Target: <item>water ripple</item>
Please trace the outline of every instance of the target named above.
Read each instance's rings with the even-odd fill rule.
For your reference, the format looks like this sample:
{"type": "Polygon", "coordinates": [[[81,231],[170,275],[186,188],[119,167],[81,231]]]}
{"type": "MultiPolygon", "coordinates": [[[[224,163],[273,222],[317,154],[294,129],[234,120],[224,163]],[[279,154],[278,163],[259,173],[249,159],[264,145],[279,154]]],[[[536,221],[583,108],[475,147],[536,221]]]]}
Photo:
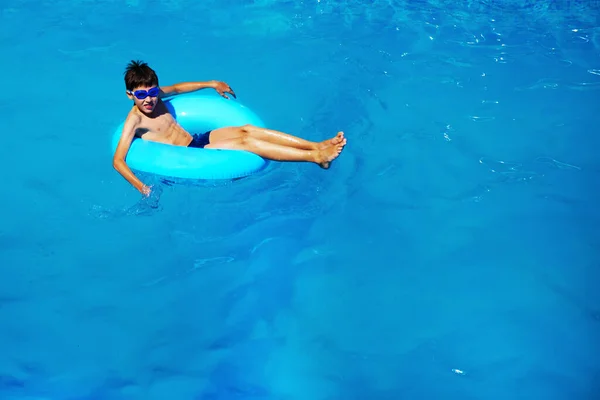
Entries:
{"type": "Polygon", "coordinates": [[[581,170],[581,168],[577,166],[559,161],[549,157],[537,157],[536,161],[550,165],[559,169],[570,170],[581,170]]]}

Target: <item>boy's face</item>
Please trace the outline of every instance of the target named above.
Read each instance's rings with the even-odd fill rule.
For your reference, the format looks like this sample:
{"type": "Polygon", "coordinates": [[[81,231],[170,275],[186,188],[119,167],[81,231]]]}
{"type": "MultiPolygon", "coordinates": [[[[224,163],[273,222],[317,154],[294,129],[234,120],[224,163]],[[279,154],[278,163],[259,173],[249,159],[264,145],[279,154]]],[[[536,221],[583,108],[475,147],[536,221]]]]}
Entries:
{"type": "Polygon", "coordinates": [[[151,86],[147,87],[140,87],[134,88],[134,90],[130,92],[127,92],[127,96],[132,100],[139,110],[146,114],[151,114],[154,110],[156,106],[158,100],[159,88],[156,86],[151,86]]]}

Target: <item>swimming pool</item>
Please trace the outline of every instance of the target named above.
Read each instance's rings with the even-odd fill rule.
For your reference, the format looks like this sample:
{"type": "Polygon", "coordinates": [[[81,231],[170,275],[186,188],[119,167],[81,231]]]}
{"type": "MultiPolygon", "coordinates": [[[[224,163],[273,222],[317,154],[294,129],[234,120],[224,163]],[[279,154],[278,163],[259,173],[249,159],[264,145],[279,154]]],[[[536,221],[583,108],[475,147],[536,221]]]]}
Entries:
{"type": "Polygon", "coordinates": [[[467,2],[459,6],[439,1],[295,1],[73,1],[43,2],[5,0],[0,8],[1,74],[6,95],[0,100],[3,192],[0,203],[0,399],[399,399],[582,399],[598,393],[600,317],[597,190],[598,98],[600,84],[598,2],[467,2]],[[157,70],[162,84],[193,80],[222,79],[272,127],[320,141],[344,129],[349,143],[328,172],[307,164],[275,164],[264,173],[227,184],[170,185],[146,176],[158,189],[155,196],[145,201],[111,168],[110,137],[130,106],[121,77],[127,61],[142,58],[157,70]]]}

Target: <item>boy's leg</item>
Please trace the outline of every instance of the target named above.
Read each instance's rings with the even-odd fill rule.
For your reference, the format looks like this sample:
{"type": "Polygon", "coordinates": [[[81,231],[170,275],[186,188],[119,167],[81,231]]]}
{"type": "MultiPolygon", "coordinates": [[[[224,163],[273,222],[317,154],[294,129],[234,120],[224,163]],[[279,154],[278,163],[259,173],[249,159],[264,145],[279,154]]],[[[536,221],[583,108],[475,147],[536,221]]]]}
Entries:
{"type": "Polygon", "coordinates": [[[321,149],[310,150],[300,149],[256,139],[248,135],[244,135],[232,138],[222,140],[220,136],[213,138],[211,132],[210,144],[206,145],[205,148],[222,149],[245,150],[256,154],[267,159],[278,161],[312,162],[318,164],[323,168],[329,168],[331,162],[339,156],[346,142],[345,138],[341,143],[321,149]]]}
{"type": "Polygon", "coordinates": [[[321,142],[313,142],[282,132],[269,129],[261,128],[251,125],[245,125],[240,127],[229,127],[216,129],[211,132],[211,142],[225,140],[245,135],[264,141],[305,150],[314,150],[341,143],[343,139],[343,133],[339,132],[335,137],[321,142]]]}
{"type": "Polygon", "coordinates": [[[262,128],[251,125],[243,126],[251,137],[269,142],[307,150],[313,150],[329,146],[341,142],[343,138],[343,133],[339,132],[335,137],[321,142],[316,142],[310,141],[282,132],[270,129],[262,128]]]}

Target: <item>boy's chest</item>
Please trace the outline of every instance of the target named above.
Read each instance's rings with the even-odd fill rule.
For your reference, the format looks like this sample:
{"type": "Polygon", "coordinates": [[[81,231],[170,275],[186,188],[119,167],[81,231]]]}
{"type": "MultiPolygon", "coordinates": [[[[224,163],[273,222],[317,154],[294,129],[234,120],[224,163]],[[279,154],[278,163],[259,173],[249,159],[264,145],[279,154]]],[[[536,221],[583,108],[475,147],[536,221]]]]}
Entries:
{"type": "Polygon", "coordinates": [[[173,118],[169,116],[165,115],[164,117],[159,117],[154,119],[150,119],[145,121],[141,124],[141,128],[145,130],[153,132],[158,134],[167,132],[171,129],[175,122],[173,118]]]}

